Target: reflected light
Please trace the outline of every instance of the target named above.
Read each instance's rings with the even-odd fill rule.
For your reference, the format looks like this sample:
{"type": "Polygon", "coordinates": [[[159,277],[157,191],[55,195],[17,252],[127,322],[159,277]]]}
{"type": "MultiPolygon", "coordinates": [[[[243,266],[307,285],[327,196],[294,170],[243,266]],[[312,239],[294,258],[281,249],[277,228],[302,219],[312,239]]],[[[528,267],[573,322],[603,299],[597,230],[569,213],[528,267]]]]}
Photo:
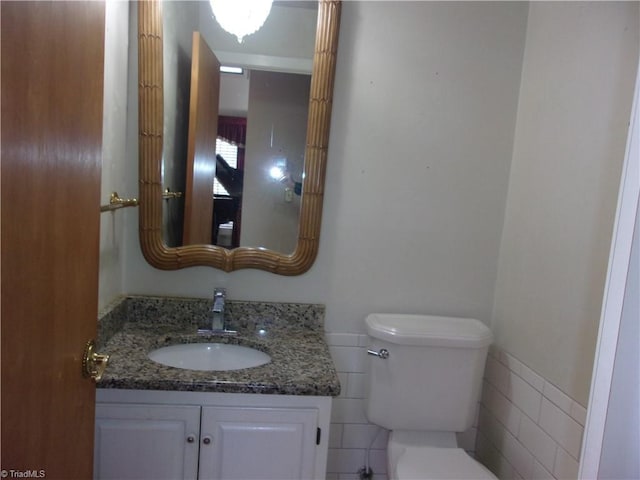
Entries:
{"type": "Polygon", "coordinates": [[[217,21],[224,30],[236,36],[240,44],[244,36],[252,34],[261,28],[269,14],[271,9],[272,0],[210,0],[210,4],[214,15],[217,21]]]}
{"type": "Polygon", "coordinates": [[[280,181],[283,180],[286,176],[285,171],[282,167],[278,166],[274,166],[270,169],[269,174],[272,179],[280,181]]]}
{"type": "Polygon", "coordinates": [[[244,74],[244,68],[240,67],[221,65],[220,68],[220,72],[223,73],[236,74],[240,75],[244,74]]]}

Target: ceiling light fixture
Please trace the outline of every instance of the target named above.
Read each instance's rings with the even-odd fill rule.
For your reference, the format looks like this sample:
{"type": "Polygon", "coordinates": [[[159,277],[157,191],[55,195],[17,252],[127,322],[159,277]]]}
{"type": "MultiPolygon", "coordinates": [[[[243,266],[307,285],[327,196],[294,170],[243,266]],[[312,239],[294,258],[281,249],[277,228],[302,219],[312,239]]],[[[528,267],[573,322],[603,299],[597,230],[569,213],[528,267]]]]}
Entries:
{"type": "Polygon", "coordinates": [[[252,34],[261,28],[269,14],[271,9],[272,0],[210,0],[210,4],[214,15],[217,21],[224,30],[236,36],[240,44],[244,36],[252,34]]]}

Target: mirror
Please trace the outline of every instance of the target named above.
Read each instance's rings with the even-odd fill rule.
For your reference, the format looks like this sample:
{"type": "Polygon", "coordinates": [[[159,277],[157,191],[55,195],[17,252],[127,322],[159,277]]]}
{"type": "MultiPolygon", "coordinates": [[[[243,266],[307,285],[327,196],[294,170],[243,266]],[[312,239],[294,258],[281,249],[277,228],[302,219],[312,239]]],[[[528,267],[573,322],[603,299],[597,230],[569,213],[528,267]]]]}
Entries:
{"type": "Polygon", "coordinates": [[[164,240],[168,247],[202,243],[234,248],[240,246],[258,246],[284,253],[293,253],[297,240],[301,188],[295,188],[302,177],[310,86],[318,10],[317,1],[275,1],[263,26],[239,42],[235,36],[225,31],[215,19],[209,2],[200,0],[183,1],[163,0],[163,91],[165,113],[163,148],[163,183],[165,188],[184,193],[177,200],[164,202],[164,240]],[[220,65],[241,68],[240,74],[221,71],[220,65]]]}
{"type": "Polygon", "coordinates": [[[308,108],[304,162],[301,167],[299,184],[290,187],[300,193],[297,239],[291,253],[284,253],[259,245],[230,249],[207,244],[189,245],[169,247],[163,238],[163,198],[164,188],[171,187],[163,183],[163,156],[165,123],[172,120],[171,112],[164,110],[163,73],[163,35],[162,4],[156,0],[139,2],[139,130],[140,224],[139,233],[142,252],[148,262],[154,267],[169,270],[204,265],[231,271],[244,268],[256,268],[283,275],[297,275],[309,270],[317,254],[321,221],[325,174],[340,12],[340,1],[320,0],[318,4],[317,23],[308,108]]]}

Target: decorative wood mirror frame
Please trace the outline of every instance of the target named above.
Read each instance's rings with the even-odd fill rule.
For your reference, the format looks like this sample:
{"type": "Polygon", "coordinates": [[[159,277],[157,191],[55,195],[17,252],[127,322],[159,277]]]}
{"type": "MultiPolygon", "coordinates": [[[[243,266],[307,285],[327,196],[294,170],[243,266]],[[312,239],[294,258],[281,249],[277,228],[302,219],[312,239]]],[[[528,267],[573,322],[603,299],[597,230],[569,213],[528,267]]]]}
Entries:
{"type": "Polygon", "coordinates": [[[163,20],[160,0],[139,1],[138,13],[139,119],[139,237],[143,255],[148,263],[157,269],[172,270],[195,266],[211,266],[228,272],[246,268],[255,268],[282,275],[298,275],[307,271],[315,260],[319,245],[330,122],[341,7],[340,0],[319,0],[318,16],[310,95],[304,167],[304,176],[297,245],[292,254],[283,254],[263,248],[241,247],[230,250],[212,245],[192,245],[170,248],[165,245],[162,236],[163,189],[161,171],[163,140],[163,20]]]}

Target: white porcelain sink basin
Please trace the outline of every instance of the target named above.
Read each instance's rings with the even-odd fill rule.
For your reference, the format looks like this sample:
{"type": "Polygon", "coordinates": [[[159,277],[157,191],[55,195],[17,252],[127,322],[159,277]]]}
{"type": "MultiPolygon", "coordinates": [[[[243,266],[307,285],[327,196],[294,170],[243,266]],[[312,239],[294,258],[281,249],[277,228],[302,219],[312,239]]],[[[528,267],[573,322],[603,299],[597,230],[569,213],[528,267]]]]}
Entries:
{"type": "Polygon", "coordinates": [[[165,365],[183,369],[210,371],[233,370],[255,367],[268,363],[272,360],[269,355],[261,351],[252,348],[239,345],[218,343],[193,343],[189,344],[178,344],[160,348],[149,352],[148,357],[155,362],[165,365]]]}

